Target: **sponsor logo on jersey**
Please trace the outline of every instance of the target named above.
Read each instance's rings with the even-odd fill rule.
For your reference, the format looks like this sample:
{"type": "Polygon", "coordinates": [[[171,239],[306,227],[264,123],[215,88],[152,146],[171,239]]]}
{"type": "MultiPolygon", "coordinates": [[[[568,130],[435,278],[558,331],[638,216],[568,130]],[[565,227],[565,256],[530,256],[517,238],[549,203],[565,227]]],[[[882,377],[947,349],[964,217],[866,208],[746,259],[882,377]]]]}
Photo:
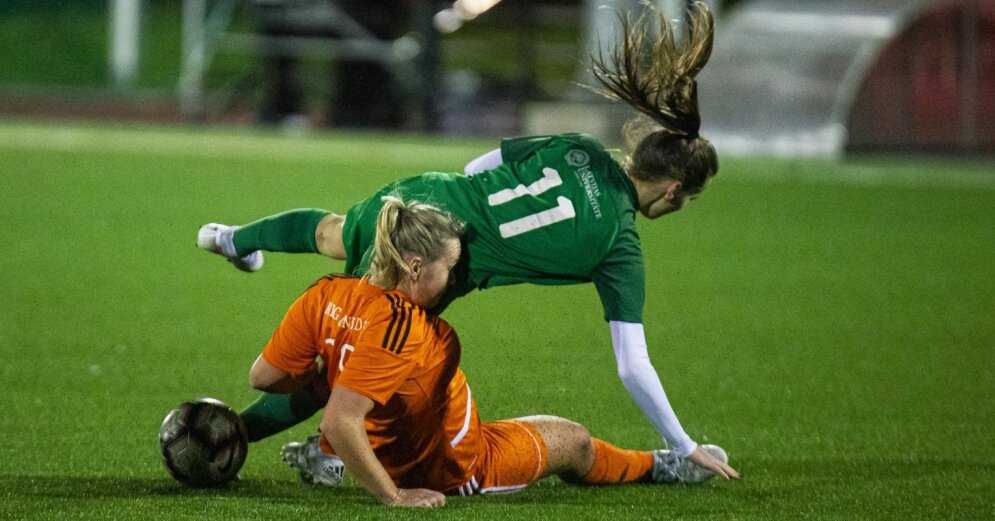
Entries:
{"type": "Polygon", "coordinates": [[[574,172],[581,185],[584,189],[591,207],[596,218],[600,219],[602,215],[598,198],[601,194],[599,187],[591,170],[589,165],[590,161],[590,157],[588,153],[581,149],[571,149],[564,157],[564,161],[569,165],[578,169],[574,172]]]}
{"type": "Polygon", "coordinates": [[[566,153],[565,158],[564,158],[568,165],[575,167],[582,167],[588,165],[590,161],[589,154],[583,150],[579,149],[572,149],[566,153]]]}
{"type": "Polygon", "coordinates": [[[600,189],[592,172],[589,166],[582,166],[575,171],[575,175],[586,193],[587,198],[596,218],[601,220],[602,216],[602,212],[600,208],[600,204],[598,199],[601,195],[600,189]]]}
{"type": "Polygon", "coordinates": [[[342,309],[343,308],[330,301],[326,305],[324,314],[334,320],[338,328],[344,328],[355,331],[361,331],[366,328],[367,324],[362,318],[354,316],[350,316],[342,314],[342,309]]]}

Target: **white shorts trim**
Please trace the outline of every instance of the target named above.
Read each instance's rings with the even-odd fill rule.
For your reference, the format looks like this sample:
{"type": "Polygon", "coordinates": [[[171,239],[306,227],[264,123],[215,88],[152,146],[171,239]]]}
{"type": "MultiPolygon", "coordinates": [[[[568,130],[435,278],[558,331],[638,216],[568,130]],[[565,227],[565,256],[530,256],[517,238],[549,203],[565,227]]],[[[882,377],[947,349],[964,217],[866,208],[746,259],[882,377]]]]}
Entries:
{"type": "Polygon", "coordinates": [[[480,487],[474,475],[469,481],[458,488],[460,496],[466,496],[490,494],[509,494],[516,493],[526,488],[527,484],[508,486],[500,486],[496,487],[480,488],[480,487]]]}
{"type": "Polygon", "coordinates": [[[450,444],[452,448],[455,448],[465,436],[469,429],[472,412],[472,395],[468,384],[466,385],[467,399],[465,417],[463,427],[451,441],[450,444]]]}
{"type": "MultiPolygon", "coordinates": [[[[523,426],[519,422],[514,424],[527,432],[532,440],[533,441],[538,459],[537,467],[532,481],[536,481],[541,477],[540,472],[543,467],[542,452],[540,444],[531,430],[523,426]]],[[[523,488],[528,485],[521,485],[523,488]]]]}

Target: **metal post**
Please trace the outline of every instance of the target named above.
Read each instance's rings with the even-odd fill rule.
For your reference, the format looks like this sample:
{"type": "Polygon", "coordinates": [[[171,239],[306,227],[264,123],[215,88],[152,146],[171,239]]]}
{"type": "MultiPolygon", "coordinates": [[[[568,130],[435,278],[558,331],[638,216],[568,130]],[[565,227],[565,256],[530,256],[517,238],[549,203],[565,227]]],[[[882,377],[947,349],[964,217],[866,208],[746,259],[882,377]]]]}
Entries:
{"type": "Polygon", "coordinates": [[[142,4],[142,0],[110,0],[110,32],[109,67],[114,86],[117,90],[129,90],[135,86],[138,76],[140,55],[142,4]]]}
{"type": "Polygon", "coordinates": [[[978,102],[978,90],[980,35],[979,7],[976,1],[967,1],[964,6],[962,15],[961,47],[964,66],[961,79],[962,85],[961,128],[961,147],[965,150],[974,150],[978,148],[978,124],[977,120],[978,102]]]}
{"type": "Polygon", "coordinates": [[[435,14],[435,3],[431,0],[420,0],[415,2],[412,10],[415,21],[416,30],[419,34],[420,51],[417,57],[407,64],[413,71],[417,77],[417,91],[416,95],[418,108],[415,112],[415,126],[425,131],[432,131],[438,128],[438,106],[440,45],[438,33],[433,24],[433,18],[435,14]]]}
{"type": "MultiPolygon", "coordinates": [[[[643,9],[641,0],[584,0],[585,16],[584,36],[585,44],[581,59],[586,64],[588,53],[597,56],[602,50],[607,51],[613,48],[619,39],[619,25],[616,12],[629,13],[633,16],[637,16],[643,9]]],[[[589,68],[585,66],[580,73],[578,82],[587,85],[594,85],[594,80],[589,68]]],[[[586,96],[597,97],[593,95],[584,91],[586,96]]]]}
{"type": "Polygon", "coordinates": [[[205,22],[207,10],[206,0],[184,0],[182,10],[182,40],[181,75],[178,88],[181,102],[181,111],[189,117],[199,117],[203,111],[203,89],[202,80],[206,63],[205,32],[205,22]]]}

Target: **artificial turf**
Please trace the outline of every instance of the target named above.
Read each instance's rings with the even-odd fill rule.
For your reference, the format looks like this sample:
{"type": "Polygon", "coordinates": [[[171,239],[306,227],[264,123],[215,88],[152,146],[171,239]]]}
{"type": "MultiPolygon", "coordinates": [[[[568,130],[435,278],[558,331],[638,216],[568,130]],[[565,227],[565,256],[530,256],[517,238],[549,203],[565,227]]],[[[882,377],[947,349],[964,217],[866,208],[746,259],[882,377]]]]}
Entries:
{"type": "MultiPolygon", "coordinates": [[[[396,511],[379,506],[351,479],[335,490],[303,486],[277,456],[281,444],[313,433],[314,421],[252,446],[240,481],[222,489],[190,490],[171,480],[160,462],[156,437],[161,419],[177,402],[210,395],[241,409],[257,396],[247,385],[247,369],[294,298],[318,276],[343,266],[315,256],[268,254],[264,270],[249,276],[194,246],[196,229],[208,221],[237,223],[298,206],[343,210],[389,180],[430,170],[460,170],[464,161],[495,146],[490,142],[375,134],[330,134],[292,138],[270,133],[16,123],[0,123],[0,356],[0,519],[281,519],[325,517],[368,519],[990,519],[995,517],[995,376],[995,163],[909,158],[858,159],[838,162],[722,158],[722,170],[703,197],[675,215],[640,224],[648,276],[645,325],[652,358],[678,415],[692,438],[724,446],[744,479],[692,487],[637,486],[583,489],[548,479],[517,495],[451,499],[444,509],[431,512],[396,511]]],[[[597,436],[629,448],[658,449],[661,440],[620,385],[596,293],[587,285],[551,288],[517,286],[472,293],[445,312],[463,339],[463,367],[484,420],[542,413],[579,420],[597,436]]]]}

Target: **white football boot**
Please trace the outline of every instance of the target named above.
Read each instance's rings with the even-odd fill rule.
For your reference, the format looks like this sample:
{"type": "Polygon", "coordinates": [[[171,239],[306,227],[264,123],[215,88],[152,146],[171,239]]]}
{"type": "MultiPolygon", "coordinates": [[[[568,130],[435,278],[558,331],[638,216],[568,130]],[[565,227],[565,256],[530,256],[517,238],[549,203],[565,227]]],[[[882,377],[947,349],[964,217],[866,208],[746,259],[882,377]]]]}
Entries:
{"type": "Polygon", "coordinates": [[[203,249],[226,257],[230,263],[240,270],[251,273],[259,270],[263,265],[264,261],[262,252],[258,250],[242,257],[238,256],[232,243],[232,236],[237,227],[214,223],[210,223],[202,226],[199,230],[197,238],[197,246],[203,249]]]}
{"type": "Polygon", "coordinates": [[[284,445],[281,451],[281,458],[292,467],[298,469],[301,481],[308,484],[320,484],[328,486],[335,486],[341,483],[345,470],[345,466],[341,459],[336,456],[322,453],[319,444],[319,436],[315,435],[307,438],[306,442],[292,442],[284,445]]]}
{"type": "MultiPolygon", "coordinates": [[[[652,478],[653,483],[670,484],[692,484],[704,482],[712,478],[716,473],[700,466],[670,450],[652,450],[653,459],[652,478]]],[[[700,445],[711,455],[724,463],[728,463],[728,456],[722,448],[715,445],[700,445]]]]}

